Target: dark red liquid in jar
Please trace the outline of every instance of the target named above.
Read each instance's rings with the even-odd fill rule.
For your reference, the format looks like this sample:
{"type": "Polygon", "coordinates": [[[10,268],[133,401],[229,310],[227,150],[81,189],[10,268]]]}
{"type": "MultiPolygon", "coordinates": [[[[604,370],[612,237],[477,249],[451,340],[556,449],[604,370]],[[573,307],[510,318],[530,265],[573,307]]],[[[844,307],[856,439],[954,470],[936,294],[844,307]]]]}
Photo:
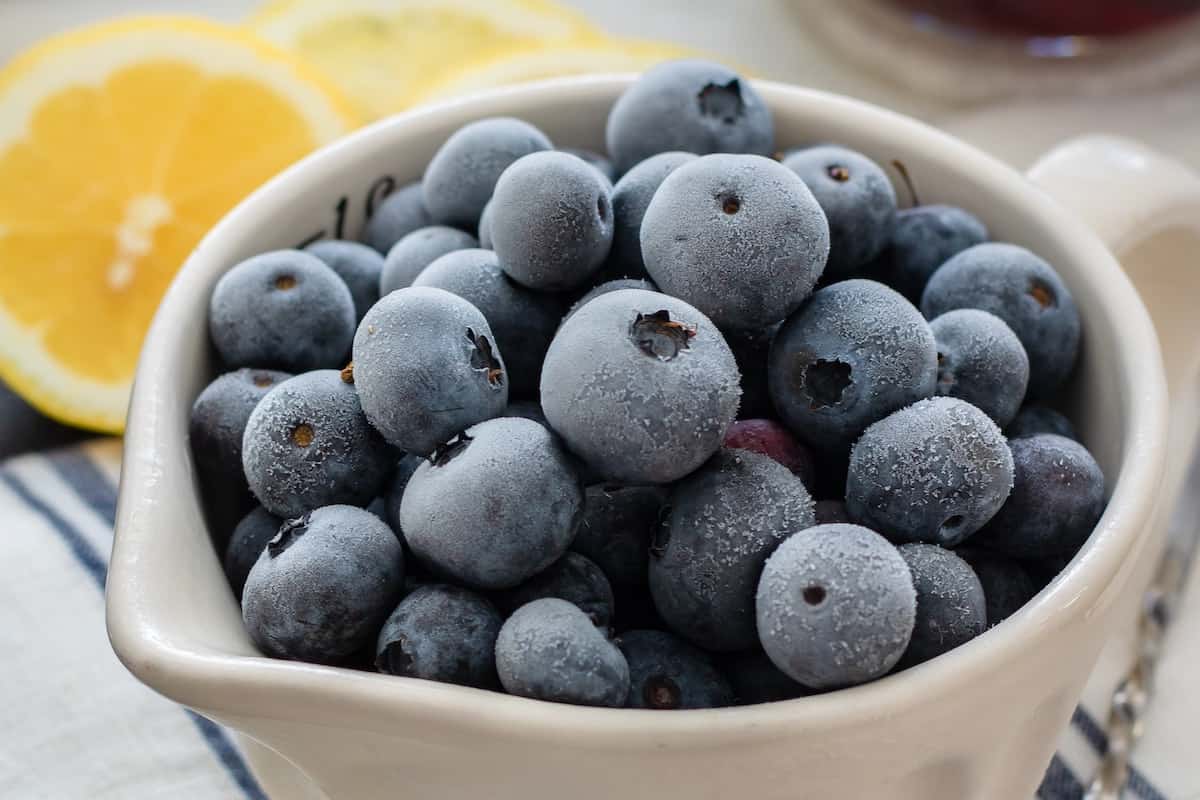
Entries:
{"type": "Polygon", "coordinates": [[[1117,36],[1139,33],[1171,23],[1200,12],[1200,0],[890,0],[896,5],[954,27],[998,34],[1032,37],[1051,36],[1117,36]]]}

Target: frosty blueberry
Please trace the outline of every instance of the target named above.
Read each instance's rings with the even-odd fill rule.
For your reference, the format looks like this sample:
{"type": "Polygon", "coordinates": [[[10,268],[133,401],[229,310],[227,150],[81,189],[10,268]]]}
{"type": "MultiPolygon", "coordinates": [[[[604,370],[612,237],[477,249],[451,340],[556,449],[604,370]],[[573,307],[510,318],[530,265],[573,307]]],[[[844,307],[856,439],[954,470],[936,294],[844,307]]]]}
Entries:
{"type": "Polygon", "coordinates": [[[627,707],[660,710],[700,708],[715,708],[733,705],[733,692],[728,680],[720,671],[708,654],[669,633],[653,630],[633,630],[622,633],[617,643],[627,661],[630,674],[630,690],[626,703],[627,707]]]}
{"type": "Polygon", "coordinates": [[[416,277],[432,262],[445,254],[459,250],[478,247],[478,241],[468,233],[448,226],[434,225],[418,229],[406,235],[388,252],[380,276],[380,295],[385,296],[395,290],[411,286],[416,277]]]}
{"type": "Polygon", "coordinates": [[[392,292],[375,305],[361,323],[354,341],[354,379],[367,419],[392,444],[407,452],[425,455],[466,427],[500,414],[507,403],[509,381],[507,371],[491,327],[481,312],[469,302],[439,288],[412,287],[392,292]]]}
{"type": "Polygon", "coordinates": [[[937,347],[938,367],[937,394],[966,400],[985,412],[1001,427],[1007,425],[1016,414],[1024,397],[1029,375],[1029,361],[1019,340],[1003,321],[990,313],[976,309],[955,309],[939,316],[930,323],[937,347]]]}
{"type": "Polygon", "coordinates": [[[423,193],[420,182],[414,181],[399,188],[385,198],[365,224],[361,237],[361,241],[385,256],[397,242],[413,231],[433,224],[433,220],[424,204],[423,193]]]}
{"type": "Polygon", "coordinates": [[[961,645],[983,632],[987,626],[986,603],[983,587],[972,568],[955,554],[936,545],[924,544],[905,544],[897,549],[912,573],[917,604],[915,625],[910,642],[901,660],[901,666],[911,666],[921,663],[961,645]]]}
{"type": "Polygon", "coordinates": [[[355,306],[355,318],[356,324],[379,297],[380,282],[384,259],[378,252],[368,246],[354,242],[333,239],[318,241],[306,247],[305,251],[318,257],[344,281],[349,289],[355,306]]]}

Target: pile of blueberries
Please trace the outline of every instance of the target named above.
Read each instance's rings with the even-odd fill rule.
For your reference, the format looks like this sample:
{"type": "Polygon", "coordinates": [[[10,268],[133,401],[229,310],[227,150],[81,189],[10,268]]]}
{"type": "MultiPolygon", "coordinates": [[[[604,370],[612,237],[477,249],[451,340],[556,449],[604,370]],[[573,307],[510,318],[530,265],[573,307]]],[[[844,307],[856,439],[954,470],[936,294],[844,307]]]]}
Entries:
{"type": "Polygon", "coordinates": [[[1048,262],[1015,244],[989,242],[985,224],[962,208],[927,204],[899,210],[893,185],[879,164],[845,147],[823,144],[776,153],[771,113],[753,87],[723,66],[679,60],[650,69],[617,100],[607,120],[607,155],[556,148],[540,130],[515,118],[486,118],[459,128],[438,150],[421,179],[392,193],[366,225],[362,243],[331,240],[248,258],[222,277],[211,296],[209,332],[224,373],[201,393],[192,411],[190,440],[212,520],[234,509],[241,521],[213,528],[250,637],[269,656],[363,668],[567,703],[673,709],[767,702],[870,681],[958,647],[1014,612],[1060,571],[1088,537],[1105,507],[1104,475],[1052,402],[1076,362],[1081,324],[1071,293],[1048,262]]]}

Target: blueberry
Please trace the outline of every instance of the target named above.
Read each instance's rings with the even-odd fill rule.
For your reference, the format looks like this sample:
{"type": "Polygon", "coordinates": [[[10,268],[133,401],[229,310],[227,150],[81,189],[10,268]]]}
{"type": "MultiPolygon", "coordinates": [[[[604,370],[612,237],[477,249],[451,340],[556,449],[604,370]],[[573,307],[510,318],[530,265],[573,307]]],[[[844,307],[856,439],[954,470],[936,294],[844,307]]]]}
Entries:
{"type": "Polygon", "coordinates": [[[835,499],[817,500],[814,509],[816,524],[847,523],[852,521],[844,501],[835,499]]]}
{"type": "Polygon", "coordinates": [[[492,249],[493,245],[491,234],[491,216],[494,206],[490,199],[481,213],[477,233],[479,246],[486,249],[492,249]]]}
{"type": "Polygon", "coordinates": [[[825,280],[834,281],[850,277],[881,253],[892,237],[896,216],[896,195],[884,171],[873,161],[861,153],[840,146],[823,145],[793,151],[782,162],[784,166],[794,171],[808,186],[828,221],[829,235],[828,260],[825,269],[825,280]]]}
{"type": "Polygon", "coordinates": [[[607,480],[629,483],[668,483],[690,473],[718,449],[736,413],[739,391],[736,364],[718,329],[701,312],[670,296],[637,290],[621,290],[593,299],[563,323],[548,351],[541,382],[542,407],[550,424],[566,441],[569,447],[607,480]]]}
{"type": "Polygon", "coordinates": [[[557,150],[576,156],[595,169],[611,184],[616,181],[616,174],[614,166],[610,159],[606,156],[590,150],[580,148],[564,147],[557,150]]]}
{"type": "Polygon", "coordinates": [[[857,525],[833,524],[812,527],[794,534],[781,544],[766,562],[757,590],[757,627],[764,649],[776,666],[796,681],[813,688],[824,689],[858,684],[883,676],[897,664],[908,645],[914,629],[917,602],[911,572],[894,546],[875,532],[857,525]]]}
{"type": "Polygon", "coordinates": [[[570,308],[564,317],[564,321],[584,305],[599,296],[624,289],[637,289],[650,292],[657,292],[657,287],[649,281],[641,279],[624,278],[607,281],[593,287],[579,298],[570,308]]]}
{"type": "Polygon", "coordinates": [[[616,102],[610,112],[606,127],[607,148],[619,173],[623,173],[650,156],[667,151],[685,151],[700,154],[723,152],[768,155],[774,151],[774,124],[770,110],[753,87],[736,73],[721,65],[699,60],[678,60],[659,64],[646,71],[616,102]]]}
{"type": "Polygon", "coordinates": [[[209,311],[209,329],[212,340],[224,363],[230,367],[274,368],[294,372],[341,366],[349,350],[355,323],[354,302],[349,290],[337,274],[314,255],[294,250],[281,250],[262,254],[240,262],[220,278],[212,294],[209,311]]]}
{"type": "Polygon", "coordinates": [[[642,256],[640,235],[643,217],[656,191],[668,175],[680,166],[696,159],[695,154],[683,152],[664,152],[650,157],[634,166],[617,181],[612,194],[612,204],[614,223],[613,243],[608,263],[604,268],[605,272],[617,276],[636,278],[648,278],[642,256]]]}
{"type": "Polygon", "coordinates": [[[285,522],[258,558],[247,579],[242,599],[243,619],[250,637],[267,655],[320,663],[340,662],[369,644],[400,597],[405,562],[400,544],[386,524],[361,508],[334,504],[285,522]]]}
{"type": "Polygon", "coordinates": [[[930,323],[937,347],[938,369],[937,394],[966,400],[985,412],[1001,427],[1007,425],[1017,413],[1025,394],[1029,376],[1029,360],[1020,341],[1008,326],[993,314],[976,309],[955,309],[939,316],[930,323]]]}
{"type": "Polygon", "coordinates": [[[274,387],[291,376],[285,373],[266,370],[241,369],[220,376],[204,389],[193,404],[189,421],[189,440],[196,465],[205,489],[221,489],[227,502],[229,495],[248,492],[242,465],[243,436],[249,417],[262,398],[274,387]]]}
{"type": "Polygon", "coordinates": [[[815,468],[812,453],[779,423],[768,419],[744,419],[736,421],[730,426],[724,443],[725,447],[752,451],[769,457],[786,467],[804,482],[806,487],[813,485],[815,468]]]}
{"type": "Polygon", "coordinates": [[[759,156],[718,154],[701,157],[678,167],[662,181],[644,214],[640,235],[646,270],[661,290],[691,303],[723,327],[754,330],[781,321],[806,299],[822,273],[829,250],[828,225],[812,193],[794,173],[773,160],[759,156]]]}
{"type": "Polygon", "coordinates": [[[400,522],[400,508],[403,496],[409,481],[416,470],[424,461],[422,457],[411,454],[407,454],[399,459],[390,481],[383,495],[384,505],[384,519],[398,536],[402,536],[402,530],[400,522]]]}
{"type": "Polygon", "coordinates": [[[739,419],[770,418],[776,416],[770,396],[768,381],[768,359],[771,342],[780,326],[773,325],[762,329],[741,331],[731,330],[724,331],[725,338],[734,355],[741,377],[742,396],[738,414],[739,419]]]}
{"type": "Polygon", "coordinates": [[[784,538],[814,524],[813,503],[802,482],[783,466],[761,454],[740,450],[723,449],[704,466],[678,483],[671,493],[669,512],[650,549],[649,584],[657,609],[672,630],[707,650],[730,652],[756,645],[754,597],[764,562],[784,538]]]}
{"type": "Polygon", "coordinates": [[[812,694],[812,691],[801,685],[777,668],[764,652],[758,649],[735,654],[722,660],[722,666],[733,688],[737,705],[750,705],[787,700],[812,694]]]}
{"type": "Polygon", "coordinates": [[[1013,457],[998,427],[980,409],[955,398],[938,397],[916,403],[868,427],[851,452],[845,503],[853,519],[900,542],[929,542],[948,547],[957,545],[979,529],[1001,508],[1013,484],[1013,457]]]}
{"type": "Polygon", "coordinates": [[[624,705],[630,689],[630,677],[628,665],[621,651],[573,604],[557,598],[544,598],[527,604],[512,614],[502,627],[496,645],[496,664],[502,685],[510,694],[550,701],[585,705],[619,707],[624,705]]]}
{"type": "Polygon", "coordinates": [[[1054,269],[1040,257],[1015,244],[984,243],[964,250],[947,261],[933,274],[922,296],[921,309],[931,319],[955,308],[977,308],[995,314],[1011,328],[1024,346],[1030,362],[1029,395],[1034,398],[1045,398],[1060,387],[1072,371],[1079,350],[1080,320],[1073,297],[1054,269]]]}
{"type": "Polygon", "coordinates": [[[379,494],[394,464],[395,455],[367,421],[354,388],[335,369],[304,373],[281,383],[263,398],[248,419],[243,442],[243,466],[251,490],[268,512],[290,519],[325,505],[343,504],[364,506],[379,494]]]}
{"type": "Polygon", "coordinates": [[[402,238],[388,253],[381,271],[380,284],[380,295],[385,296],[395,290],[411,286],[413,282],[428,265],[441,256],[459,250],[478,247],[479,243],[473,236],[458,229],[439,225],[433,225],[416,230],[402,238]]]}
{"type": "Polygon", "coordinates": [[[612,484],[596,484],[586,488],[583,518],[571,548],[594,562],[608,578],[614,594],[619,621],[625,623],[650,604],[648,584],[649,551],[668,493],[665,488],[654,486],[631,486],[612,484]]]}
{"type": "Polygon", "coordinates": [[[970,247],[988,241],[988,232],[983,223],[972,214],[958,207],[943,205],[926,205],[897,211],[889,246],[884,254],[888,283],[915,303],[919,303],[924,289],[933,273],[950,257],[970,247]]]}
{"type": "Polygon", "coordinates": [[[482,688],[498,687],[495,663],[495,644],[504,619],[488,600],[466,589],[442,584],[420,585],[405,597],[387,619],[377,639],[375,664],[378,670],[389,674],[482,688]]]}
{"type": "Polygon", "coordinates": [[[426,455],[467,426],[501,414],[507,402],[509,384],[506,368],[491,328],[482,313],[468,301],[438,288],[410,287],[392,292],[375,305],[360,324],[353,346],[355,384],[368,420],[392,444],[407,452],[426,455]]]}
{"type": "Polygon", "coordinates": [[[508,166],[528,154],[552,149],[552,145],[545,135],[532,125],[514,118],[492,117],[467,124],[450,136],[442,145],[426,168],[423,181],[424,202],[436,222],[473,228],[477,226],[484,207],[492,195],[498,179],[508,166]]]}
{"type": "Polygon", "coordinates": [[[270,540],[275,537],[283,521],[259,506],[246,515],[235,528],[224,554],[223,565],[226,576],[235,595],[240,601],[245,583],[251,569],[270,540]]]}
{"type": "Polygon", "coordinates": [[[936,545],[922,544],[906,544],[897,548],[912,574],[916,597],[916,619],[912,637],[900,663],[903,668],[920,664],[963,644],[983,632],[987,626],[985,592],[974,571],[961,557],[936,545]]]}
{"type": "Polygon", "coordinates": [[[496,184],[489,231],[492,244],[506,273],[517,282],[532,289],[559,291],[581,286],[603,263],[611,247],[613,232],[611,188],[606,179],[580,159],[570,154],[552,151],[532,154],[513,163],[500,177],[496,184]]]}
{"type": "Polygon", "coordinates": [[[355,242],[339,240],[322,240],[305,247],[306,252],[318,257],[344,281],[349,289],[355,306],[356,324],[379,298],[381,274],[385,259],[377,251],[365,245],[355,242]]]}
{"type": "Polygon", "coordinates": [[[990,627],[998,624],[1017,611],[1036,595],[1037,587],[1029,573],[1020,563],[1004,555],[973,547],[957,549],[956,554],[969,564],[975,572],[983,589],[985,598],[987,623],[990,627]]]}
{"type": "Polygon", "coordinates": [[[482,312],[496,336],[496,343],[505,356],[511,395],[522,397],[536,397],[544,357],[561,319],[563,306],[558,298],[529,290],[511,280],[501,269],[496,252],[482,249],[466,249],[444,255],[433,262],[414,281],[413,286],[440,288],[466,299],[482,312]]]}
{"type": "Polygon", "coordinates": [[[612,622],[614,610],[614,594],[608,580],[599,566],[581,554],[569,551],[547,568],[510,591],[503,593],[501,604],[511,611],[537,599],[553,597],[569,601],[581,609],[598,627],[607,628],[612,622]]]}
{"type": "Polygon", "coordinates": [[[768,359],[768,384],[774,405],[784,423],[803,439],[822,449],[844,451],[872,423],[899,409],[935,394],[937,372],[934,336],[918,311],[898,293],[874,281],[856,279],[835,283],[816,292],[808,303],[785,322],[774,338],[768,359]]]}
{"type": "Polygon", "coordinates": [[[708,654],[671,634],[655,630],[632,630],[622,634],[616,642],[627,660],[630,676],[630,689],[626,702],[626,707],[662,710],[717,708],[732,705],[734,698],[732,687],[708,654]]]}
{"type": "Polygon", "coordinates": [[[567,551],[576,532],[583,508],[583,490],[569,456],[551,431],[531,420],[504,417],[477,424],[437,449],[427,463],[420,465],[410,480],[401,503],[400,517],[405,539],[415,556],[439,572],[470,586],[485,589],[511,589],[551,565],[567,551]]]}
{"type": "Polygon", "coordinates": [[[1078,436],[1070,420],[1060,412],[1042,405],[1032,404],[1023,407],[1008,425],[1004,433],[1011,439],[1017,439],[1044,433],[1052,433],[1078,441],[1078,436]]]}
{"type": "Polygon", "coordinates": [[[386,197],[366,223],[360,237],[363,242],[382,254],[387,254],[396,243],[413,231],[433,224],[433,220],[424,203],[422,188],[420,182],[415,181],[401,187],[386,197]]]}
{"type": "Polygon", "coordinates": [[[1105,484],[1102,470],[1087,449],[1076,441],[1053,434],[1039,434],[1010,441],[1014,470],[1014,483],[1012,491],[1004,505],[977,537],[978,544],[1020,559],[1032,560],[1075,553],[1089,537],[1105,508],[1105,484]]]}

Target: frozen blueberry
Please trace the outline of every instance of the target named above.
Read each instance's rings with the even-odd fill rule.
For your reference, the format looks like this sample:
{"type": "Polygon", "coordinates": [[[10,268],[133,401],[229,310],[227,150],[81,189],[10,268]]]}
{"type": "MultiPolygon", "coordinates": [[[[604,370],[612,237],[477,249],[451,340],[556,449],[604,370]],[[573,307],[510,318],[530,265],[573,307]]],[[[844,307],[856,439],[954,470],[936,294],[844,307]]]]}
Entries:
{"type": "Polygon", "coordinates": [[[930,323],[937,347],[938,371],[937,394],[966,400],[985,412],[1001,427],[1007,425],[1017,413],[1025,394],[1029,376],[1029,361],[1022,345],[1010,328],[995,315],[976,309],[955,309],[939,316],[930,323]]]}
{"type": "Polygon", "coordinates": [[[494,206],[490,199],[481,213],[477,234],[480,248],[492,249],[493,245],[491,235],[491,213],[494,206]]]}
{"type": "Polygon", "coordinates": [[[649,281],[641,279],[624,278],[612,280],[596,285],[587,292],[571,306],[564,318],[570,317],[581,307],[595,298],[606,294],[624,289],[637,289],[652,292],[657,292],[657,287],[649,281]]]}
{"type": "Polygon", "coordinates": [[[388,253],[381,271],[380,284],[380,295],[385,296],[395,290],[408,287],[428,265],[441,256],[459,250],[478,247],[480,243],[468,233],[448,226],[434,225],[416,230],[402,238],[388,253]]]}
{"type": "Polygon", "coordinates": [[[594,151],[581,148],[564,147],[557,150],[576,156],[595,169],[611,184],[616,181],[615,169],[610,159],[603,155],[594,151]]]}
{"type": "Polygon", "coordinates": [[[212,340],[224,363],[230,367],[274,368],[294,372],[341,366],[349,350],[355,323],[354,301],[345,283],[316,256],[296,250],[281,250],[262,254],[240,262],[220,278],[212,294],[209,311],[209,329],[212,340]]]}
{"type": "Polygon", "coordinates": [[[384,259],[377,251],[365,245],[349,241],[331,239],[318,241],[305,248],[306,252],[318,257],[342,279],[350,290],[356,312],[356,324],[379,298],[381,275],[384,259]]]}
{"type": "Polygon", "coordinates": [[[252,412],[262,398],[274,387],[291,376],[285,373],[267,370],[241,369],[220,376],[205,388],[193,404],[189,422],[189,442],[204,488],[222,488],[226,502],[229,494],[242,493],[248,490],[242,466],[242,449],[245,426],[252,412]]]}
{"type": "Polygon", "coordinates": [[[366,223],[360,237],[363,242],[382,254],[387,254],[396,243],[413,231],[433,224],[433,220],[424,203],[422,188],[420,182],[415,181],[401,187],[386,197],[366,223]]]}
{"type": "Polygon", "coordinates": [[[646,71],[615,103],[609,115],[606,127],[607,149],[619,173],[623,173],[650,156],[667,151],[685,151],[700,154],[724,152],[769,155],[774,151],[774,124],[770,110],[752,86],[737,74],[724,66],[701,60],[678,60],[659,64],[646,71]]]}
{"type": "Polygon", "coordinates": [[[337,370],[320,370],[299,375],[278,385],[262,399],[249,418],[243,439],[243,467],[251,490],[267,511],[287,519],[326,505],[343,504],[363,506],[378,496],[394,465],[395,454],[368,423],[355,390],[337,370]]]}
{"type": "Polygon", "coordinates": [[[413,286],[440,288],[466,299],[482,312],[496,336],[496,343],[505,357],[511,395],[519,397],[536,397],[545,354],[562,317],[563,304],[558,298],[530,290],[514,282],[501,270],[497,253],[484,249],[466,249],[447,254],[432,262],[414,281],[413,286]]]}
{"type": "Polygon", "coordinates": [[[669,483],[693,471],[718,449],[736,413],[739,392],[737,368],[731,352],[716,327],[698,310],[670,296],[638,290],[619,290],[590,301],[562,324],[548,351],[541,382],[541,404],[551,426],[566,440],[568,446],[606,480],[628,483],[669,483]]]}
{"type": "Polygon", "coordinates": [[[583,517],[571,549],[594,561],[608,578],[615,597],[617,614],[623,622],[649,603],[648,581],[649,549],[659,522],[669,491],[658,486],[631,486],[612,484],[596,484],[586,488],[583,517]]]}
{"type": "Polygon", "coordinates": [[[440,572],[470,586],[485,589],[512,588],[551,565],[567,551],[576,532],[583,508],[583,490],[570,457],[550,430],[530,420],[503,416],[477,425],[439,447],[413,474],[402,498],[400,517],[405,539],[415,556],[440,572]]]}
{"type": "Polygon", "coordinates": [[[223,562],[225,574],[236,597],[241,598],[243,589],[250,571],[269,541],[276,535],[283,521],[260,506],[255,508],[244,517],[235,528],[225,551],[223,562]]]}
{"type": "Polygon", "coordinates": [[[1011,439],[1017,439],[1044,433],[1050,433],[1078,440],[1076,431],[1070,420],[1063,414],[1046,406],[1035,404],[1031,404],[1023,407],[1009,424],[1004,433],[1011,439]]]}
{"type": "Polygon", "coordinates": [[[783,422],[803,439],[820,448],[844,451],[870,424],[903,407],[935,394],[937,371],[935,339],[927,323],[907,300],[881,283],[856,278],[836,283],[817,291],[805,305],[785,322],[773,340],[768,360],[768,380],[772,401],[783,422]]]}
{"type": "Polygon", "coordinates": [[[691,303],[721,326],[737,329],[759,329],[782,320],[805,300],[821,275],[829,249],[829,232],[825,217],[809,189],[796,174],[771,159],[758,156],[719,154],[700,157],[678,167],[665,178],[645,210],[640,235],[646,270],[662,291],[691,303]]]}
{"type": "Polygon", "coordinates": [[[394,675],[418,678],[480,688],[498,687],[495,663],[495,644],[504,619],[488,600],[466,589],[443,584],[421,585],[405,596],[385,622],[377,640],[375,665],[379,671],[394,675]]]}
{"type": "Polygon", "coordinates": [[[757,591],[757,629],[766,653],[779,669],[805,686],[822,689],[858,684],[883,676],[895,666],[905,652],[914,629],[917,602],[911,572],[894,546],[875,532],[857,525],[835,524],[811,527],[793,535],[781,544],[766,562],[757,591]]]}
{"type": "Polygon", "coordinates": [[[1028,250],[1013,244],[985,243],[964,250],[947,261],[933,274],[922,295],[921,309],[930,320],[955,308],[976,308],[995,314],[1010,327],[1024,346],[1030,363],[1029,393],[1032,398],[1046,398],[1062,385],[1073,369],[1079,348],[1080,320],[1073,297],[1054,269],[1045,261],[1028,250]]]}
{"type": "Polygon", "coordinates": [[[730,427],[724,443],[725,447],[753,451],[769,457],[786,467],[804,482],[806,487],[813,484],[815,468],[812,453],[779,423],[769,419],[743,419],[734,422],[730,427]]]}
{"type": "Polygon", "coordinates": [[[703,467],[676,484],[669,501],[670,509],[650,548],[649,584],[657,609],[671,629],[707,650],[730,652],[756,645],[754,597],[764,561],[786,537],[814,524],[813,503],[802,482],[782,465],[758,453],[724,448],[703,467]]]}
{"type": "Polygon", "coordinates": [[[717,708],[732,705],[734,700],[733,689],[708,654],[671,634],[655,630],[631,630],[622,634],[616,642],[627,660],[630,676],[630,690],[626,703],[626,707],[662,710],[717,708]]]}
{"type": "Polygon", "coordinates": [[[425,204],[436,221],[473,229],[477,226],[484,207],[493,194],[498,178],[512,163],[529,154],[552,149],[552,145],[547,137],[535,127],[518,119],[503,117],[493,117],[470,123],[459,129],[444,142],[426,168],[422,185],[425,204]]]}
{"type": "Polygon", "coordinates": [[[1001,554],[974,547],[966,547],[955,552],[971,566],[980,581],[985,597],[987,623],[990,627],[998,624],[1017,611],[1036,595],[1037,587],[1027,570],[1018,562],[1001,554]]]}
{"type": "Polygon", "coordinates": [[[623,707],[630,689],[629,669],[624,655],[578,607],[566,601],[556,598],[544,598],[532,602],[515,611],[501,628],[496,645],[496,664],[502,685],[510,694],[550,701],[585,705],[623,707]]]}
{"type": "Polygon", "coordinates": [[[814,506],[815,524],[848,523],[852,521],[844,501],[835,499],[817,500],[814,506]]]}
{"type": "Polygon", "coordinates": [[[1014,486],[1006,502],[977,537],[977,544],[1020,559],[1031,560],[1076,552],[1088,538],[1105,508],[1104,477],[1100,467],[1085,447],[1073,440],[1053,434],[1039,434],[1014,440],[1010,444],[1014,466],[1014,486]]]}
{"type": "Polygon", "coordinates": [[[283,524],[266,546],[248,576],[242,598],[243,621],[252,639],[267,655],[319,663],[340,662],[369,644],[400,597],[405,562],[401,545],[386,524],[362,508],[336,505],[320,508],[283,524]]]}
{"type": "Polygon", "coordinates": [[[735,357],[741,377],[742,396],[738,414],[739,419],[770,418],[776,416],[770,396],[768,381],[768,358],[772,339],[781,326],[773,325],[763,329],[742,331],[724,330],[726,340],[735,357]]]}
{"type": "Polygon", "coordinates": [[[912,574],[916,597],[916,621],[910,642],[900,662],[900,666],[907,667],[922,663],[963,644],[983,632],[987,626],[986,604],[984,590],[974,571],[961,557],[936,545],[924,544],[906,544],[897,548],[912,574]]]}
{"type": "Polygon", "coordinates": [[[898,211],[889,246],[884,254],[888,283],[915,303],[919,303],[924,289],[930,277],[950,257],[970,247],[987,241],[988,233],[983,223],[972,214],[958,207],[943,205],[924,205],[898,211]]]}
{"type": "Polygon", "coordinates": [[[576,552],[567,552],[556,562],[512,590],[503,594],[501,602],[507,610],[515,610],[535,600],[547,597],[554,597],[569,601],[584,611],[598,627],[607,628],[612,622],[614,610],[614,595],[608,580],[600,567],[584,556],[576,552]]]}
{"type": "Polygon", "coordinates": [[[955,398],[939,397],[925,400],[894,413],[869,427],[851,450],[845,503],[853,519],[900,542],[927,542],[949,547],[959,544],[985,524],[1004,503],[1013,484],[1013,457],[997,425],[976,407],[955,398]]]}
{"type": "Polygon", "coordinates": [[[779,670],[762,650],[751,650],[724,658],[721,665],[733,688],[737,705],[750,705],[788,700],[813,693],[779,670]]]}
{"type": "Polygon", "coordinates": [[[442,289],[411,287],[393,292],[380,300],[363,319],[354,340],[354,380],[367,418],[388,442],[411,454],[428,455],[439,445],[468,426],[501,414],[507,402],[509,383],[505,364],[485,316],[471,303],[442,289]]]}
{"type": "Polygon", "coordinates": [[[532,289],[559,291],[581,286],[603,263],[610,250],[613,236],[612,188],[602,176],[580,159],[567,153],[553,151],[532,154],[515,162],[502,174],[496,184],[490,223],[490,237],[503,269],[514,280],[532,289]]]}
{"type": "Polygon", "coordinates": [[[666,177],[678,167],[697,158],[694,154],[676,151],[660,153],[650,157],[634,166],[617,181],[612,194],[614,226],[613,244],[608,263],[604,268],[605,272],[618,276],[634,278],[648,277],[642,255],[640,235],[643,218],[653,196],[666,177]]]}
{"type": "Polygon", "coordinates": [[[402,530],[400,522],[400,508],[403,496],[409,481],[416,470],[424,460],[421,456],[406,453],[398,462],[383,496],[384,506],[384,519],[398,536],[402,536],[402,530]]]}
{"type": "Polygon", "coordinates": [[[822,145],[793,151],[782,162],[784,166],[794,171],[808,186],[828,221],[830,243],[825,271],[825,281],[834,281],[850,277],[880,254],[891,239],[896,217],[896,198],[894,190],[885,173],[876,163],[861,153],[840,146],[822,145]]]}

